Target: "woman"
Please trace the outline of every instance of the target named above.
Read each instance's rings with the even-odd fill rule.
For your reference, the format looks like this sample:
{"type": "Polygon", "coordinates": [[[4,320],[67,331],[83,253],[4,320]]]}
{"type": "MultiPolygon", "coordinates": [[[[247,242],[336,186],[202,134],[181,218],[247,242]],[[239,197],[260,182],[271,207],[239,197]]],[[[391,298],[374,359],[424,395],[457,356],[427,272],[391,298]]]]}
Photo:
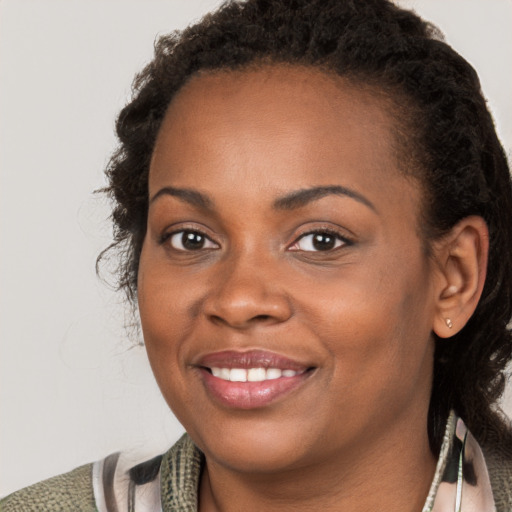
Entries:
{"type": "Polygon", "coordinates": [[[494,405],[504,389],[504,368],[512,356],[508,325],[511,315],[511,189],[507,163],[472,67],[441,41],[437,31],[414,15],[385,1],[281,1],[230,4],[183,32],[160,39],[154,60],[137,79],[135,98],[119,115],[117,130],[121,144],[107,171],[110,193],[115,202],[116,247],[121,249],[120,284],[138,304],[149,359],[162,393],[188,434],[163,456],[124,471],[114,456],[11,495],[2,505],[2,510],[106,509],[189,510],[296,510],[475,511],[512,509],[512,445],[510,431],[494,405]]]}

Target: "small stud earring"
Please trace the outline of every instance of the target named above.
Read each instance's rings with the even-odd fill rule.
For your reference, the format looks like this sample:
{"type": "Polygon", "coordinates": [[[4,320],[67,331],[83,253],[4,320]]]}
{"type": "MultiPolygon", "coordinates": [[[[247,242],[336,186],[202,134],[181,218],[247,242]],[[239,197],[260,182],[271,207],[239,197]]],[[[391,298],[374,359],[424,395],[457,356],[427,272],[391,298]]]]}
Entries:
{"type": "Polygon", "coordinates": [[[446,324],[449,329],[452,329],[453,325],[453,324],[450,318],[446,318],[445,321],[446,324]]]}

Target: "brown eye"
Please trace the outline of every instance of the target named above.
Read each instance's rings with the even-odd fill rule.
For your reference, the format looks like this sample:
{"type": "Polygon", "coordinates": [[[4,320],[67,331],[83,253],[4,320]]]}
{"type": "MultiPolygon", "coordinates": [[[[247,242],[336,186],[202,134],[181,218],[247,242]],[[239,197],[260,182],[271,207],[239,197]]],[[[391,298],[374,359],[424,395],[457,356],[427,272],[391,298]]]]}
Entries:
{"type": "Polygon", "coordinates": [[[330,250],[335,248],[336,242],[336,237],[330,234],[322,233],[312,235],[312,244],[315,249],[321,251],[326,250],[330,250]]]}
{"type": "Polygon", "coordinates": [[[322,251],[329,251],[350,243],[338,235],[327,231],[319,231],[317,232],[309,233],[302,236],[290,247],[290,250],[297,251],[315,252],[322,251]]]}
{"type": "Polygon", "coordinates": [[[211,249],[218,248],[218,245],[213,242],[203,234],[197,231],[185,230],[174,233],[170,236],[169,241],[170,245],[175,249],[181,251],[196,251],[204,249],[211,249]]]}

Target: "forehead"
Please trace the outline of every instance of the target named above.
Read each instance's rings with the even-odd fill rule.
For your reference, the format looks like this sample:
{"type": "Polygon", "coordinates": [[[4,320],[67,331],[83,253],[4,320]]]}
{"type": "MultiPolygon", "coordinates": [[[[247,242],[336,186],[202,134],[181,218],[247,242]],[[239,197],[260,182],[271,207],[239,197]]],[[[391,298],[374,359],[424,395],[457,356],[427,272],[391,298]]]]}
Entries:
{"type": "Polygon", "coordinates": [[[279,65],[236,71],[219,71],[202,73],[192,77],[171,102],[161,127],[153,155],[150,173],[150,196],[160,186],[208,186],[217,190],[229,191],[229,183],[250,184],[253,190],[264,188],[270,194],[278,195],[292,188],[338,184],[354,186],[370,193],[388,191],[394,182],[405,180],[399,170],[397,146],[395,140],[395,120],[391,114],[392,102],[369,88],[313,68],[279,65]]]}
{"type": "Polygon", "coordinates": [[[202,72],[192,77],[178,92],[170,104],[163,123],[162,130],[172,130],[173,126],[193,130],[210,128],[219,133],[237,126],[243,127],[245,132],[251,127],[253,137],[259,127],[267,134],[277,132],[284,136],[286,129],[297,136],[300,132],[309,138],[315,138],[324,133],[332,133],[333,127],[338,129],[333,135],[339,135],[339,141],[349,130],[354,138],[369,139],[378,131],[382,143],[392,144],[395,121],[392,115],[392,102],[379,90],[315,68],[289,65],[268,65],[236,71],[224,71],[202,72]],[[280,120],[280,124],[271,123],[280,120]]]}

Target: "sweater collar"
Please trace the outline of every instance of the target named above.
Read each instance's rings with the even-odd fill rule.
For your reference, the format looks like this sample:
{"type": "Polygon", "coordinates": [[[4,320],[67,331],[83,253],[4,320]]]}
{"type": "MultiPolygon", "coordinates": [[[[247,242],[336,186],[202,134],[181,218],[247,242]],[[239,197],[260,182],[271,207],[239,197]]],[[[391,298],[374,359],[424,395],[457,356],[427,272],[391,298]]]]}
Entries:
{"type": "MultiPolygon", "coordinates": [[[[422,512],[495,512],[495,506],[488,472],[482,450],[461,419],[452,411],[448,419],[434,477],[422,512]]],[[[198,494],[201,473],[205,461],[204,456],[186,433],[164,456],[161,467],[161,492],[163,512],[197,512],[198,494]]]]}

